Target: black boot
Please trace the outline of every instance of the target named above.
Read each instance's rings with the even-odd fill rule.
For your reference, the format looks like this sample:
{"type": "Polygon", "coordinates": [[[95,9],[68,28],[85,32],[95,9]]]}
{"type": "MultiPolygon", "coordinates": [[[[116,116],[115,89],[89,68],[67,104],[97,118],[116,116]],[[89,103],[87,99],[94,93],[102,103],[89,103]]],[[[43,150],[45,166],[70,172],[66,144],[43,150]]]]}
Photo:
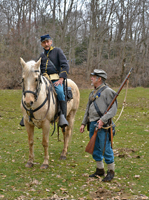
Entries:
{"type": "Polygon", "coordinates": [[[69,124],[66,118],[67,112],[66,114],[67,110],[67,102],[65,101],[59,101],[61,112],[60,111],[59,122],[59,126],[63,128],[66,126],[70,125],[69,124]]]}
{"type": "Polygon", "coordinates": [[[103,176],[104,176],[105,171],[103,170],[105,169],[102,169],[96,168],[96,170],[94,174],[88,176],[90,177],[103,176]]]}
{"type": "Polygon", "coordinates": [[[24,119],[23,116],[20,122],[20,125],[23,126],[24,126],[24,119]]]}
{"type": "Polygon", "coordinates": [[[107,173],[106,177],[101,181],[105,182],[110,182],[114,177],[114,171],[112,170],[108,170],[107,173]]]}

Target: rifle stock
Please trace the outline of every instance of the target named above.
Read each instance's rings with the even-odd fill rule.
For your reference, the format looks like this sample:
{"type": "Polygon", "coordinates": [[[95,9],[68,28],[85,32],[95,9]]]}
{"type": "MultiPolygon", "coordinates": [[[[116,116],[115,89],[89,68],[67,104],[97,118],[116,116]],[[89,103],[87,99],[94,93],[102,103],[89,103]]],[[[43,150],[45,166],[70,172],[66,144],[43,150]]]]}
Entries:
{"type": "Polygon", "coordinates": [[[98,127],[96,127],[94,133],[89,142],[87,146],[86,147],[85,152],[87,152],[91,154],[93,154],[95,143],[98,130],[98,127]]]}
{"type": "MultiPolygon", "coordinates": [[[[85,152],[92,154],[93,154],[93,152],[95,144],[97,134],[98,130],[98,127],[96,127],[94,133],[86,147],[85,152]]],[[[122,83],[120,87],[115,95],[115,96],[108,107],[105,113],[103,114],[106,114],[112,106],[114,103],[120,92],[128,79],[130,75],[133,68],[132,67],[122,83]]],[[[111,138],[111,146],[113,149],[113,131],[111,130],[110,132],[112,133],[111,138]]],[[[112,130],[112,127],[111,128],[112,130]]]]}

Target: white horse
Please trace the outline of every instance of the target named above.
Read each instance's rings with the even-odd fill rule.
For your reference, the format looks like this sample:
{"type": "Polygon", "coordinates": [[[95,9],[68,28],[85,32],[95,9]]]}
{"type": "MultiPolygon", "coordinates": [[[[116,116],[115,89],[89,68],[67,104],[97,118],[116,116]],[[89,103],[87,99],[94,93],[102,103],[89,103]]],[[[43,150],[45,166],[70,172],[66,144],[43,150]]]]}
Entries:
{"type": "MultiPolygon", "coordinates": [[[[33,147],[34,141],[34,126],[39,127],[37,128],[42,128],[43,139],[42,140],[42,144],[44,148],[44,161],[40,168],[44,169],[48,168],[49,164],[49,155],[48,153],[49,139],[50,123],[53,122],[55,116],[57,112],[57,106],[56,95],[54,92],[52,84],[45,77],[40,74],[40,70],[41,58],[37,62],[33,61],[26,62],[20,57],[20,62],[22,66],[23,70],[22,75],[23,89],[23,93],[21,105],[22,113],[23,111],[24,123],[28,134],[29,152],[29,159],[25,167],[32,167],[34,160],[34,151],[33,147]]],[[[70,126],[65,127],[65,133],[63,129],[62,129],[64,140],[64,147],[60,157],[60,159],[66,159],[67,150],[69,141],[72,134],[72,130],[74,122],[76,112],[79,106],[80,96],[79,90],[76,84],[72,80],[68,79],[68,86],[72,88],[73,99],[67,102],[67,120],[70,126]]]]}

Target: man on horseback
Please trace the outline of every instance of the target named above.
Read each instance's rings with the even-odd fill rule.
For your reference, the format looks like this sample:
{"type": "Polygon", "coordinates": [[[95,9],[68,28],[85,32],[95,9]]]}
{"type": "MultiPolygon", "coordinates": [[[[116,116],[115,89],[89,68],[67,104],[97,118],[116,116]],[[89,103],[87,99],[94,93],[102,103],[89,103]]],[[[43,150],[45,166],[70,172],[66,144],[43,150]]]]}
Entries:
{"type": "MultiPolygon", "coordinates": [[[[49,34],[41,36],[41,46],[43,47],[44,51],[40,56],[41,58],[41,63],[40,67],[42,75],[46,77],[51,80],[53,84],[57,94],[57,96],[60,106],[61,111],[65,118],[66,118],[67,112],[66,114],[67,108],[67,102],[65,101],[64,86],[63,84],[64,80],[65,79],[66,79],[69,72],[69,66],[66,57],[63,52],[60,48],[54,47],[52,45],[52,39],[49,34]]],[[[69,125],[68,124],[67,119],[66,122],[62,125],[60,125],[61,127],[69,125]]]]}
{"type": "MultiPolygon", "coordinates": [[[[67,103],[65,99],[64,88],[64,79],[66,79],[69,72],[69,66],[66,57],[63,52],[60,48],[54,47],[52,45],[52,39],[49,34],[41,36],[41,46],[43,47],[44,51],[40,56],[41,58],[41,63],[40,67],[41,71],[41,74],[49,79],[53,83],[55,90],[57,94],[57,98],[59,102],[61,112],[60,113],[61,119],[62,117],[61,123],[59,123],[59,126],[62,127],[68,126],[68,123],[66,119],[67,111],[67,103]]],[[[20,125],[24,125],[23,120],[23,118],[20,123],[20,125]]]]}

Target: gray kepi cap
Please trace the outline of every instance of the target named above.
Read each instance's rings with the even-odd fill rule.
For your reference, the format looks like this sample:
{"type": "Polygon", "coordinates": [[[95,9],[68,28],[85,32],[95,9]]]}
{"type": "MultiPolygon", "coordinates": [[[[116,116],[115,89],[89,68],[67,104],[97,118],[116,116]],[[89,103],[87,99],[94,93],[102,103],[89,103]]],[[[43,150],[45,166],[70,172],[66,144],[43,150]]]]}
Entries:
{"type": "Polygon", "coordinates": [[[94,69],[94,70],[91,74],[91,75],[95,75],[103,78],[106,80],[107,78],[107,74],[104,70],[98,69],[94,69]]]}

